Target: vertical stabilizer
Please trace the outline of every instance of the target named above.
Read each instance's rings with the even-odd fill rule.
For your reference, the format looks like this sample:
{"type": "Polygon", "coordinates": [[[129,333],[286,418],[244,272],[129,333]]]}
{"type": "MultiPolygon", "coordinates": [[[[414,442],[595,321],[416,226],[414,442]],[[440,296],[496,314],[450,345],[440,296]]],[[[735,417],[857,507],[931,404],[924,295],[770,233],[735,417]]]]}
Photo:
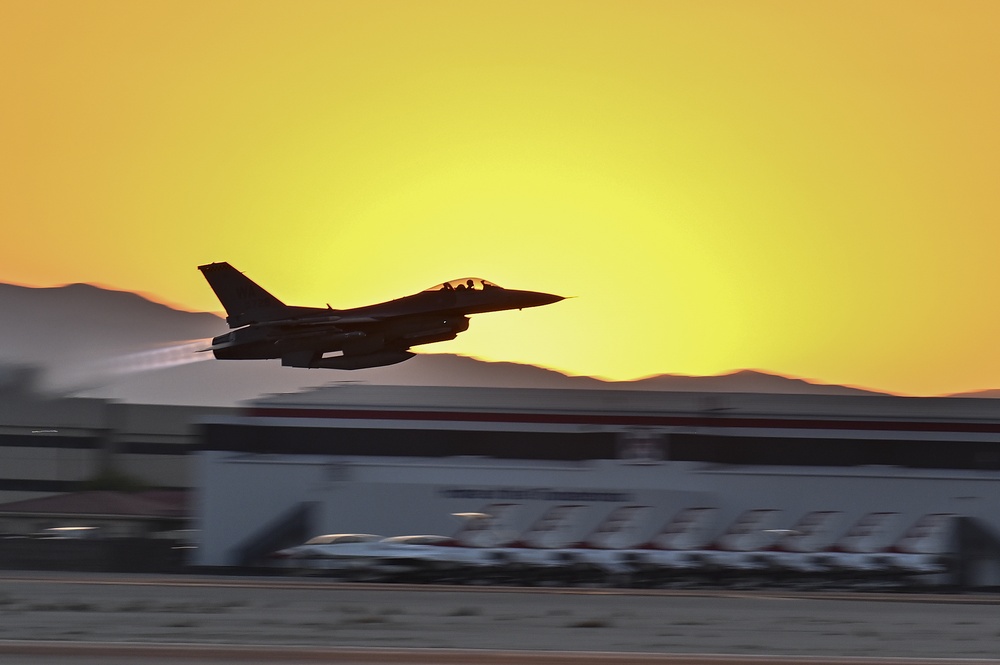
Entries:
{"type": "Polygon", "coordinates": [[[454,515],[464,519],[465,523],[453,536],[454,540],[463,546],[470,547],[493,547],[506,546],[517,536],[510,523],[513,514],[520,508],[520,504],[510,503],[490,503],[479,512],[473,513],[455,513],[454,515]]]}
{"type": "Polygon", "coordinates": [[[285,304],[226,262],[202,265],[197,267],[203,274],[228,314],[227,321],[232,329],[252,323],[279,318],[285,315],[287,308],[285,304]]]}
{"type": "Polygon", "coordinates": [[[878,552],[888,545],[889,532],[891,525],[897,521],[899,514],[894,512],[871,512],[860,518],[833,546],[834,551],[854,553],[867,553],[878,552]]]}
{"type": "Polygon", "coordinates": [[[564,504],[554,506],[545,511],[521,537],[521,546],[532,548],[549,549],[565,547],[571,542],[566,532],[576,526],[574,518],[584,506],[576,504],[564,504]]]}
{"type": "Polygon", "coordinates": [[[677,550],[696,549],[705,545],[710,536],[710,530],[718,509],[713,507],[696,507],[684,509],[677,513],[654,539],[650,546],[658,549],[677,550]]]}
{"type": "Polygon", "coordinates": [[[946,513],[933,513],[925,515],[912,525],[903,536],[891,549],[898,552],[918,554],[941,553],[948,551],[950,530],[957,515],[946,513]]]}
{"type": "Polygon", "coordinates": [[[630,505],[615,508],[596,528],[585,541],[586,546],[599,549],[621,549],[634,545],[635,535],[643,518],[650,509],[650,506],[630,505]]]}
{"type": "Polygon", "coordinates": [[[779,551],[803,553],[816,552],[829,545],[833,538],[832,526],[836,519],[842,514],[838,511],[814,511],[806,514],[790,529],[786,530],[775,544],[775,549],[779,551]]]}
{"type": "Polygon", "coordinates": [[[768,528],[771,522],[778,517],[780,511],[775,509],[751,509],[742,513],[729,527],[716,543],[717,548],[721,550],[742,552],[755,550],[764,547],[773,537],[768,528]]]}

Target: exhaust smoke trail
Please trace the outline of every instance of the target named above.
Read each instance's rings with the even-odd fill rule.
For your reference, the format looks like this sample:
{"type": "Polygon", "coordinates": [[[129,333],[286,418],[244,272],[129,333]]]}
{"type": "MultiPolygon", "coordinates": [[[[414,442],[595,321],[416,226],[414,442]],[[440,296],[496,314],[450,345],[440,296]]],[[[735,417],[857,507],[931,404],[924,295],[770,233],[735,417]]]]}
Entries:
{"type": "Polygon", "coordinates": [[[71,394],[78,393],[102,387],[116,379],[131,375],[185,365],[213,359],[213,354],[206,352],[200,352],[211,346],[211,338],[181,341],[150,349],[111,357],[76,366],[70,373],[73,378],[68,382],[70,387],[65,391],[71,394]]]}
{"type": "Polygon", "coordinates": [[[166,346],[104,359],[87,367],[99,376],[113,377],[179,366],[212,359],[212,354],[198,352],[211,346],[211,339],[180,341],[166,346]]]}

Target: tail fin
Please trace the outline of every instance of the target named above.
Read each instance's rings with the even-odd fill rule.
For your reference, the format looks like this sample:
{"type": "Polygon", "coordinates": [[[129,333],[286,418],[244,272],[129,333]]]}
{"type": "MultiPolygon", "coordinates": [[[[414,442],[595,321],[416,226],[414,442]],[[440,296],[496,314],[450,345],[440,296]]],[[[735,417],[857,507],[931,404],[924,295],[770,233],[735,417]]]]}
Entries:
{"type": "Polygon", "coordinates": [[[713,507],[695,507],[684,509],[672,517],[670,521],[654,539],[651,546],[659,549],[674,550],[697,549],[705,546],[710,537],[710,532],[718,509],[713,507]]]}
{"type": "Polygon", "coordinates": [[[871,512],[860,518],[833,546],[834,551],[862,553],[870,553],[879,551],[885,547],[890,526],[897,520],[899,514],[895,512],[871,512]]]}
{"type": "Polygon", "coordinates": [[[590,547],[601,549],[623,549],[632,543],[634,533],[639,527],[641,520],[650,507],[638,505],[619,506],[611,511],[587,538],[584,544],[590,547]]]}
{"type": "Polygon", "coordinates": [[[900,540],[895,543],[891,549],[898,552],[922,554],[931,553],[944,553],[948,548],[949,529],[957,515],[946,513],[931,513],[923,516],[912,526],[908,530],[900,540]]]}
{"type": "Polygon", "coordinates": [[[521,504],[509,503],[490,503],[477,513],[454,513],[455,516],[464,518],[466,522],[453,536],[454,540],[464,546],[471,547],[496,547],[505,546],[517,536],[509,522],[512,514],[520,508],[521,504]]]}
{"type": "Polygon", "coordinates": [[[755,550],[763,546],[769,537],[767,530],[768,523],[778,516],[780,511],[776,509],[751,509],[744,512],[729,526],[727,530],[715,543],[717,549],[728,551],[748,551],[755,550]]]}
{"type": "Polygon", "coordinates": [[[812,511],[802,516],[799,521],[784,533],[775,544],[775,550],[788,552],[816,552],[829,545],[832,523],[842,514],[838,511],[812,511]]]}
{"type": "Polygon", "coordinates": [[[210,286],[227,312],[227,322],[231,328],[237,328],[248,324],[282,317],[287,309],[285,304],[226,262],[202,265],[198,268],[204,275],[210,286]]]}
{"type": "Polygon", "coordinates": [[[554,506],[545,511],[526,532],[521,535],[520,544],[525,547],[547,549],[565,547],[570,541],[566,532],[572,529],[575,525],[575,521],[571,519],[585,506],[577,504],[565,504],[554,506]]]}

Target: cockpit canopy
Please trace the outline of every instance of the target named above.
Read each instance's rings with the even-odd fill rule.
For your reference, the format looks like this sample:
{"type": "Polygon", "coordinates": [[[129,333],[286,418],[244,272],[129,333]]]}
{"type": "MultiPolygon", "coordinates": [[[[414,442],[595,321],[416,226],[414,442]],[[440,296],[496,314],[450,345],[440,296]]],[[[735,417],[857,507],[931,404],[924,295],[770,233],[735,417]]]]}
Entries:
{"type": "Polygon", "coordinates": [[[465,290],[480,290],[501,289],[502,287],[496,285],[486,280],[478,278],[462,278],[446,282],[427,289],[426,291],[454,290],[458,291],[465,290]]]}

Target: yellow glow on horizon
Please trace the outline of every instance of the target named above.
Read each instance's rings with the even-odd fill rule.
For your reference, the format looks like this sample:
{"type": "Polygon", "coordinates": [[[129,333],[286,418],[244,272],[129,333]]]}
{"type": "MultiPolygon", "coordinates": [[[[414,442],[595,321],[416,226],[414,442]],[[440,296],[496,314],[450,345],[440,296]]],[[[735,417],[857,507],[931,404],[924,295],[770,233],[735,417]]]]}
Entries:
{"type": "Polygon", "coordinates": [[[1000,118],[1000,4],[986,1],[880,0],[804,3],[797,0],[505,1],[426,0],[418,3],[222,0],[169,2],[6,0],[0,11],[0,205],[0,281],[41,285],[83,281],[152,294],[199,311],[220,308],[194,266],[226,259],[290,304],[349,307],[396,298],[451,278],[474,274],[505,286],[578,296],[547,308],[478,316],[456,341],[420,349],[534,363],[572,373],[627,379],[660,373],[711,374],[749,368],[910,394],[933,394],[1000,386],[1000,311],[991,300],[998,279],[1000,118]]]}

